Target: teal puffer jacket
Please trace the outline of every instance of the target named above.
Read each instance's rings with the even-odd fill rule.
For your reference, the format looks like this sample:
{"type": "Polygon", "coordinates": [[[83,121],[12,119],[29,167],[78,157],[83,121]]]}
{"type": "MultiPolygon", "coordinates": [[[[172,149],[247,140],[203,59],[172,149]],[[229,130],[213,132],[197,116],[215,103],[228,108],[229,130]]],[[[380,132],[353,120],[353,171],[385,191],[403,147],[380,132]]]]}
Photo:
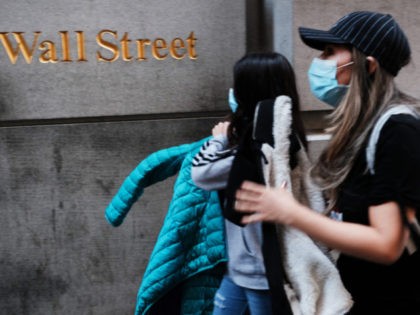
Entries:
{"type": "Polygon", "coordinates": [[[175,183],[173,196],[167,213],[139,289],[135,314],[211,314],[213,307],[213,299],[224,272],[224,264],[227,260],[224,233],[224,222],[221,212],[217,192],[205,191],[195,186],[191,179],[190,171],[193,158],[207,138],[196,142],[160,150],[150,155],[137,166],[125,180],[105,211],[105,217],[111,225],[116,226],[121,224],[131,207],[143,193],[144,188],[179,173],[175,183]]]}

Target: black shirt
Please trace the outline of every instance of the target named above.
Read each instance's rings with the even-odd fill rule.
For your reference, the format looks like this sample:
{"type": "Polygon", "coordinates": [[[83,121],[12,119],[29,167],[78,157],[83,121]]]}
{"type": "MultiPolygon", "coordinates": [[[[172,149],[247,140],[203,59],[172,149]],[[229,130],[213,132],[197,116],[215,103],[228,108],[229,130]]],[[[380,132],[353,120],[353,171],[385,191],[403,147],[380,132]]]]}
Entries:
{"type": "MultiPolygon", "coordinates": [[[[376,147],[375,166],[375,174],[371,175],[367,170],[365,150],[361,151],[348,177],[341,187],[337,203],[337,210],[343,213],[343,221],[369,225],[368,212],[369,206],[382,204],[390,201],[420,209],[420,121],[410,115],[401,114],[392,116],[383,127],[376,147]]],[[[341,255],[338,262],[338,267],[344,283],[346,287],[352,295],[355,302],[351,314],[420,314],[420,252],[410,255],[405,251],[396,263],[389,265],[382,265],[345,255],[341,255]]]]}

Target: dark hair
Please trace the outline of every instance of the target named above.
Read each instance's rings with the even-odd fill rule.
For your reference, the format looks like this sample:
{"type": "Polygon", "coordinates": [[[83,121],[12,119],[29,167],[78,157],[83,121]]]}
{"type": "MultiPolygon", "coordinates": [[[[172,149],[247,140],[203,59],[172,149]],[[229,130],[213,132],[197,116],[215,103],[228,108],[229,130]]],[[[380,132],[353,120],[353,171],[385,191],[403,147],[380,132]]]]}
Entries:
{"type": "Polygon", "coordinates": [[[236,62],[234,69],[234,93],[238,106],[237,110],[232,115],[229,130],[229,140],[231,144],[237,144],[240,138],[250,124],[252,124],[255,110],[257,103],[263,100],[274,99],[278,96],[283,95],[290,96],[292,103],[292,128],[297,134],[304,146],[307,147],[307,143],[304,129],[300,114],[300,104],[296,86],[295,75],[292,67],[288,61],[282,54],[272,52],[266,53],[249,53],[236,62]]]}

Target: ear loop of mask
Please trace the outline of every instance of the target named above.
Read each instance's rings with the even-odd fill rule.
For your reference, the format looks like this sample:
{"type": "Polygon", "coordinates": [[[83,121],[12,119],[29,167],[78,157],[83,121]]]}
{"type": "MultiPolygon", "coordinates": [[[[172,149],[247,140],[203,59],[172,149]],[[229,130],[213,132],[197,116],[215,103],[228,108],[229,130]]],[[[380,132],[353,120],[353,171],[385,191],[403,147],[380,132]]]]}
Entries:
{"type": "Polygon", "coordinates": [[[337,67],[337,69],[339,69],[350,65],[354,64],[354,61],[350,61],[352,62],[349,62],[343,65],[337,67]]]}

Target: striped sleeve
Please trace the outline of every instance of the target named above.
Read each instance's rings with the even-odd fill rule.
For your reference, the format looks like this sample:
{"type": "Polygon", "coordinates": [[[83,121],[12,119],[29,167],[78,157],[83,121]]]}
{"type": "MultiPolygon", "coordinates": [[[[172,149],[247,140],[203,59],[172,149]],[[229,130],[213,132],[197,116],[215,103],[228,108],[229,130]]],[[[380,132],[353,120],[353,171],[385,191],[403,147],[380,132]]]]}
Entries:
{"type": "Polygon", "coordinates": [[[191,174],[192,179],[197,186],[206,190],[217,190],[224,189],[226,186],[229,173],[233,159],[235,150],[228,147],[228,139],[224,136],[217,136],[205,142],[193,160],[191,174]]]}

